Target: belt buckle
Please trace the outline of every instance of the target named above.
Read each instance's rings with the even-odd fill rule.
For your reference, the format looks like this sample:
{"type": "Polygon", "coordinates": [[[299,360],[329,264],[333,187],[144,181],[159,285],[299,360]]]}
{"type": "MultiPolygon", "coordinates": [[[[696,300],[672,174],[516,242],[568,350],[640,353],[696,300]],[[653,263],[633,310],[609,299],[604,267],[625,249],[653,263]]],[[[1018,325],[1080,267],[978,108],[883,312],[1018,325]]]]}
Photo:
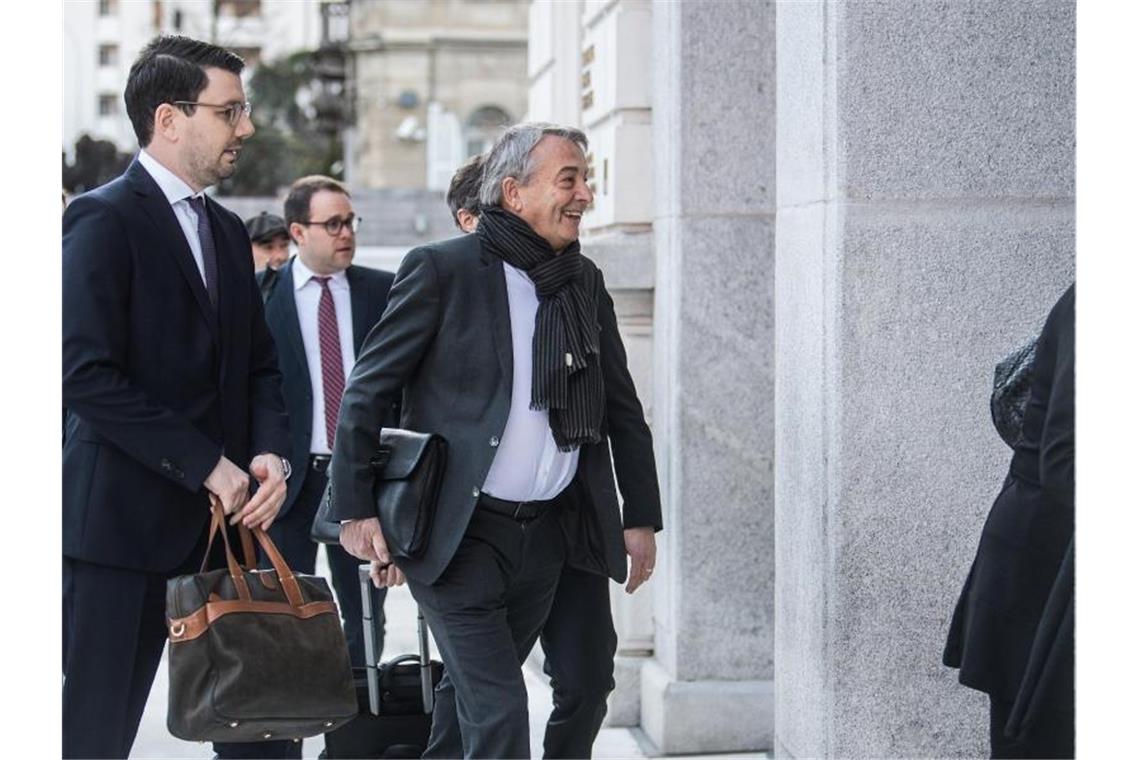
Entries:
{"type": "Polygon", "coordinates": [[[519,520],[519,514],[521,510],[524,505],[530,503],[526,501],[521,501],[517,503],[516,507],[512,516],[516,521],[519,520]]]}

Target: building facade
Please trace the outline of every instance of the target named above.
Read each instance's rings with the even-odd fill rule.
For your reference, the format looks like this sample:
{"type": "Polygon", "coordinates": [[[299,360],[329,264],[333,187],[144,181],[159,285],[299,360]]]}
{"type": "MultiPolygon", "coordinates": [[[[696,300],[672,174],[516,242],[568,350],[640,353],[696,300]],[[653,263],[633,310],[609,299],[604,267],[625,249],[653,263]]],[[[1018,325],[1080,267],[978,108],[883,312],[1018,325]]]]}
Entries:
{"type": "Polygon", "coordinates": [[[76,0],[64,3],[64,150],[69,152],[80,134],[113,141],[122,152],[133,152],[138,146],[123,104],[123,89],[131,65],[144,45],[158,34],[181,34],[223,45],[242,56],[247,64],[246,76],[261,61],[271,61],[300,50],[314,49],[320,42],[321,32],[320,0],[76,0]]]}
{"type": "Polygon", "coordinates": [[[998,6],[980,1],[915,6],[902,0],[699,3],[639,0],[535,0],[530,4],[529,116],[574,124],[588,131],[597,201],[584,221],[583,251],[600,262],[633,357],[635,380],[651,417],[666,513],[651,597],[613,595],[621,655],[609,721],[637,725],[662,754],[767,750],[784,757],[977,757],[988,753],[986,696],[962,687],[940,660],[948,623],[990,504],[1004,477],[1009,454],[988,420],[993,364],[1035,331],[1074,275],[1074,4],[1034,0],[998,6]]]}
{"type": "Polygon", "coordinates": [[[469,156],[485,151],[505,127],[520,120],[526,108],[527,3],[523,0],[426,0],[422,2],[382,2],[378,0],[356,0],[350,4],[349,47],[352,70],[350,81],[355,125],[346,134],[346,180],[355,187],[445,190],[456,168],[469,156]]]}

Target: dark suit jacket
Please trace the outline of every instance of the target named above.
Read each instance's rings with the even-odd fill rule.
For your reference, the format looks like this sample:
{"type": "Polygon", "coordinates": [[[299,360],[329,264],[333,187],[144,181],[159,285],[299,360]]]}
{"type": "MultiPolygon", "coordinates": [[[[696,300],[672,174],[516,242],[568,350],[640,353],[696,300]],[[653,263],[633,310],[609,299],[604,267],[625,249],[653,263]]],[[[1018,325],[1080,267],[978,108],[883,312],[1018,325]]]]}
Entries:
{"type": "MultiPolygon", "coordinates": [[[[369,460],[376,448],[378,422],[389,401],[403,389],[402,427],[443,435],[449,448],[437,513],[424,557],[400,563],[409,578],[432,584],[451,560],[470,519],[508,418],[513,368],[510,315],[502,260],[483,250],[478,235],[467,235],[413,249],[404,259],[391,290],[388,309],[367,340],[349,381],[342,404],[332,463],[332,517],[343,520],[375,516],[369,460]]],[[[576,563],[623,581],[627,571],[614,468],[625,500],[624,526],[661,528],[661,511],[651,437],[629,373],[611,298],[605,292],[599,304],[600,347],[606,399],[602,441],[581,449],[576,479],[582,513],[568,517],[576,563]]]]}
{"type": "MultiPolygon", "coordinates": [[[[284,516],[294,503],[306,477],[312,432],[312,386],[296,305],[291,259],[277,272],[266,296],[265,315],[276,345],[279,365],[284,378],[284,395],[290,423],[291,441],[288,457],[293,467],[293,474],[288,481],[288,493],[278,517],[284,516]]],[[[364,339],[383,314],[394,275],[388,272],[351,265],[346,271],[350,291],[353,331],[353,356],[359,355],[364,339]]],[[[265,282],[267,270],[257,275],[259,284],[265,282]]],[[[389,425],[396,417],[391,417],[384,422],[389,425]]]]}
{"type": "Polygon", "coordinates": [[[212,201],[206,201],[218,253],[219,305],[216,317],[188,245],[172,209],[157,184],[136,159],[121,177],[72,201],[63,217],[63,402],[70,414],[63,450],[63,554],[74,559],[137,570],[167,572],[187,559],[208,521],[208,497],[202,485],[222,453],[243,469],[258,452],[286,453],[288,434],[275,353],[254,279],[249,240],[240,218],[212,201]]]}
{"type": "MultiPolygon", "coordinates": [[[[1075,287],[1070,287],[1051,311],[1038,342],[1032,387],[1023,422],[1021,439],[1015,447],[1007,477],[985,523],[975,560],[953,615],[943,663],[960,669],[959,682],[1012,703],[1021,689],[1033,644],[1074,534],[1074,485],[1075,429],[1074,423],[1075,287]]],[[[1038,707],[1064,709],[1062,702],[1038,707]]]]}

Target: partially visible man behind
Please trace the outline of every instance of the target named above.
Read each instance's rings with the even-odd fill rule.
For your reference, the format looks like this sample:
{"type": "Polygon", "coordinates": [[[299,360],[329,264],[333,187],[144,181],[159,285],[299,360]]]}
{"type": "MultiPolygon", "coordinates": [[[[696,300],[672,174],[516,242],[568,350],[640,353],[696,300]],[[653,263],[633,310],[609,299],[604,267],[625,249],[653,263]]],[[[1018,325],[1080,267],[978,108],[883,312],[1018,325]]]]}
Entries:
{"type": "Polygon", "coordinates": [[[430,625],[444,662],[426,757],[529,757],[527,691],[520,667],[545,624],[564,564],[595,573],[605,591],[606,574],[633,590],[651,576],[661,513],[651,436],[627,366],[613,305],[599,269],[579,252],[580,218],[593,199],[586,179],[586,137],[581,131],[547,124],[521,124],[508,128],[487,157],[480,195],[482,213],[476,233],[415,248],[405,258],[391,290],[389,308],[364,345],[342,401],[332,463],[332,517],[341,521],[341,543],[354,556],[375,561],[373,576],[378,584],[406,581],[430,625]],[[421,557],[392,559],[372,503],[373,474],[368,462],[377,445],[377,429],[390,402],[403,392],[402,426],[441,435],[447,442],[447,459],[429,539],[421,557]],[[614,473],[626,504],[623,525],[614,473]]]}
{"type": "Polygon", "coordinates": [[[233,173],[244,142],[254,131],[241,82],[242,59],[224,49],[184,37],[159,37],[145,46],[129,72],[124,98],[141,150],[123,176],[70,202],[63,219],[63,401],[69,412],[63,452],[63,756],[70,758],[128,757],[165,642],[164,605],[166,579],[195,570],[203,558],[210,494],[218,496],[232,523],[270,527],[286,494],[288,431],[276,357],[253,274],[248,236],[240,219],[205,196],[202,190],[233,173]],[[250,497],[251,476],[259,486],[250,497]]]}
{"type": "Polygon", "coordinates": [[[288,260],[290,238],[285,220],[278,216],[267,212],[263,212],[246,220],[245,225],[251,241],[254,269],[257,274],[268,268],[276,270],[288,260]]]}
{"type": "Polygon", "coordinates": [[[460,230],[466,233],[472,232],[476,229],[480,212],[479,195],[483,177],[485,154],[479,154],[468,159],[455,173],[450,183],[445,199],[460,230]]]}

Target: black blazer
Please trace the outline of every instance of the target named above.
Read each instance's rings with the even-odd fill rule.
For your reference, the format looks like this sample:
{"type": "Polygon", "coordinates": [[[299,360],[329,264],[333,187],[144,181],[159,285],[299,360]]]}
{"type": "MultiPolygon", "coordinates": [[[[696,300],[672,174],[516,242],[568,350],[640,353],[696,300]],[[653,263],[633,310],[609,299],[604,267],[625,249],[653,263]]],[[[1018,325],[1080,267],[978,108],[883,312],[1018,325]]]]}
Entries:
{"type": "MultiPolygon", "coordinates": [[[[332,517],[339,520],[375,516],[369,460],[376,448],[378,422],[390,401],[403,389],[402,424],[404,428],[443,435],[449,448],[436,519],[425,556],[399,564],[409,577],[432,584],[449,563],[465,531],[507,421],[510,404],[513,359],[508,300],[502,260],[483,250],[478,235],[466,235],[413,249],[404,259],[391,290],[387,311],[366,342],[348,384],[342,404],[332,463],[332,517]]],[[[621,582],[627,571],[614,468],[625,500],[624,527],[661,527],[661,508],[650,433],[628,369],[611,299],[606,292],[599,303],[600,346],[606,397],[602,442],[582,448],[575,480],[581,495],[582,513],[565,516],[574,535],[575,564],[606,573],[621,582]]]]}
{"type": "MultiPolygon", "coordinates": [[[[283,388],[291,435],[291,442],[288,457],[293,467],[293,473],[288,482],[288,493],[278,517],[284,516],[293,505],[307,475],[312,431],[312,388],[305,350],[296,307],[292,270],[294,257],[277,271],[266,295],[265,314],[277,348],[279,366],[284,378],[283,388]]],[[[346,271],[350,291],[353,332],[353,355],[357,357],[366,336],[383,314],[394,275],[389,272],[351,265],[346,271]]],[[[268,269],[257,275],[259,284],[264,283],[268,269]]],[[[397,418],[391,416],[384,424],[389,424],[397,418]]]]}
{"type": "Polygon", "coordinates": [[[960,668],[959,682],[1013,703],[1022,685],[1033,643],[1074,534],[1074,485],[1075,429],[1074,422],[1075,286],[1069,288],[1051,311],[1037,345],[1034,378],[1023,421],[1021,439],[1015,447],[1007,477],[985,523],[975,559],[955,610],[943,659],[946,665],[960,668]]]}
{"type": "Polygon", "coordinates": [[[208,521],[208,497],[201,485],[223,453],[242,468],[259,452],[286,453],[288,432],[275,354],[255,282],[249,240],[240,218],[211,200],[206,201],[218,253],[219,305],[216,317],[188,245],[172,209],[157,184],[136,159],[121,177],[72,201],[63,216],[63,402],[69,413],[63,451],[63,555],[84,561],[151,572],[167,572],[187,559],[208,521]]]}

